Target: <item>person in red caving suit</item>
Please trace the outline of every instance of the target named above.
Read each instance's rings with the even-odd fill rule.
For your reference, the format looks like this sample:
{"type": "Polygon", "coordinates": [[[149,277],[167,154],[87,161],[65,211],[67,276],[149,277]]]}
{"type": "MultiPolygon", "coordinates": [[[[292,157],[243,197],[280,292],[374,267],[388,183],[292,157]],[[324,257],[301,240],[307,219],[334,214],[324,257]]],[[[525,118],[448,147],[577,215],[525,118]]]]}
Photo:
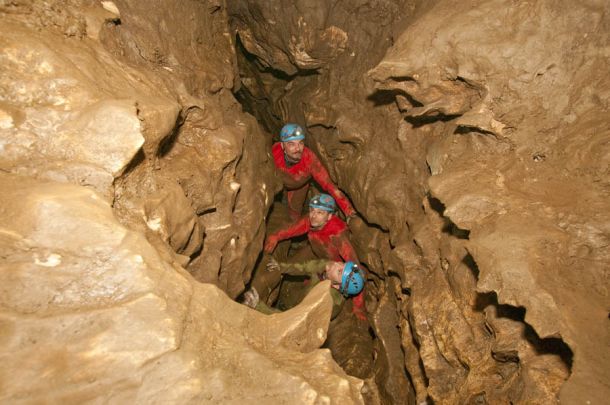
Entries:
{"type": "Polygon", "coordinates": [[[284,125],[280,133],[280,142],[273,144],[272,149],[273,160],[282,180],[286,193],[289,216],[296,221],[301,215],[311,179],[315,180],[321,188],[333,197],[342,211],[348,219],[356,215],[354,208],[346,197],[332,181],[327,171],[313,151],[304,145],[305,133],[301,126],[292,123],[284,125]]]}
{"type": "MultiPolygon", "coordinates": [[[[357,255],[349,239],[349,231],[345,222],[335,215],[336,203],[332,196],[324,193],[313,197],[309,203],[309,214],[292,224],[268,236],[265,242],[264,249],[265,253],[271,254],[280,241],[306,234],[314,255],[321,259],[344,262],[359,262],[357,255]]],[[[364,292],[361,292],[353,298],[353,312],[360,319],[365,320],[364,297],[364,292]]]]}

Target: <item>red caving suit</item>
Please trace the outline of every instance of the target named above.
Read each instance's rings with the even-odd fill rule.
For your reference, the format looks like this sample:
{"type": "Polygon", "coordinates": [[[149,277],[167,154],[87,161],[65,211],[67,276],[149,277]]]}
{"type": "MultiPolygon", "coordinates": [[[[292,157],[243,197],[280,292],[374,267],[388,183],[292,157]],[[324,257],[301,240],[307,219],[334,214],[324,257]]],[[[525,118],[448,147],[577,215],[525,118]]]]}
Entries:
{"type": "Polygon", "coordinates": [[[288,206],[291,217],[296,220],[301,214],[309,186],[309,182],[312,178],[327,192],[333,197],[343,212],[348,217],[355,214],[355,212],[349,201],[345,196],[333,183],[327,171],[315,154],[309,148],[305,147],[300,161],[292,166],[288,167],[286,163],[284,153],[280,141],[272,146],[272,153],[275,164],[280,173],[284,185],[287,190],[287,194],[288,206]]]}
{"type": "MultiPolygon", "coordinates": [[[[344,262],[351,261],[359,263],[356,253],[348,237],[348,228],[344,221],[333,215],[327,223],[320,229],[316,230],[311,228],[311,224],[308,216],[305,216],[287,228],[279,231],[269,236],[269,239],[274,239],[279,241],[306,234],[310,243],[312,250],[317,257],[334,261],[340,261],[344,262]]],[[[353,297],[353,312],[360,320],[365,320],[364,309],[364,290],[357,295],[353,297]]]]}

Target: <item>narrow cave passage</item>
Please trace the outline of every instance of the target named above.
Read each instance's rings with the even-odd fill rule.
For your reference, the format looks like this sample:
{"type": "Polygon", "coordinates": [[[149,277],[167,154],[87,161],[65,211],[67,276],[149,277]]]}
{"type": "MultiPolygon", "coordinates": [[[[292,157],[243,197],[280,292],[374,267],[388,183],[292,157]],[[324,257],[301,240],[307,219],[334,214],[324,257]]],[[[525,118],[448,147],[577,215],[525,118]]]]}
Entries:
{"type": "MultiPolygon", "coordinates": [[[[281,60],[278,54],[287,51],[261,32],[249,15],[236,12],[233,23],[236,30],[237,56],[241,83],[235,95],[245,111],[255,116],[274,142],[279,142],[280,129],[285,123],[295,122],[303,126],[307,134],[305,144],[319,156],[330,171],[332,178],[354,203],[362,220],[359,227],[350,227],[352,240],[363,263],[369,270],[367,285],[367,321],[359,322],[345,310],[332,322],[325,345],[347,373],[366,380],[369,403],[432,403],[450,399],[462,403],[486,403],[509,398],[513,401],[554,396],[572,371],[573,352],[561,338],[541,338],[526,321],[524,308],[499,303],[495,293],[480,293],[477,287],[480,272],[469,248],[470,230],[460,227],[445,215],[445,204],[431,194],[428,182],[435,169],[434,154],[443,147],[438,137],[460,119],[464,103],[472,103],[481,97],[481,90],[467,80],[457,79],[457,97],[435,108],[424,94],[416,93],[413,78],[395,78],[397,87],[352,85],[351,77],[366,82],[368,69],[375,67],[379,57],[372,53],[355,64],[338,57],[332,62],[291,59],[290,64],[270,62],[281,60]],[[538,380],[535,363],[552,375],[543,386],[523,388],[519,374],[538,380]],[[398,133],[397,139],[376,139],[387,127],[398,133]],[[404,205],[396,210],[398,200],[404,205]],[[342,100],[348,94],[355,98],[342,100]]],[[[302,299],[302,278],[285,278],[280,287],[263,296],[281,309],[291,308],[302,299]]],[[[310,250],[306,256],[307,240],[302,238],[291,245],[285,241],[276,255],[287,261],[300,248],[293,261],[302,261],[315,257],[310,250]]],[[[278,197],[268,219],[267,236],[291,221],[285,213],[286,200],[278,197]]],[[[455,134],[474,137],[488,150],[502,150],[504,145],[488,140],[489,132],[458,124],[455,134]]],[[[254,275],[263,273],[268,259],[264,257],[254,275]]],[[[352,42],[349,49],[364,49],[366,44],[352,42]]],[[[308,197],[325,190],[314,186],[308,197]]],[[[308,49],[313,55],[324,51],[313,46],[308,49]]],[[[277,29],[275,35],[286,35],[290,32],[277,29]]],[[[377,39],[390,34],[380,29],[377,39]]],[[[398,17],[395,28],[406,23],[398,17]]]]}
{"type": "Polygon", "coordinates": [[[429,0],[226,0],[108,0],[0,1],[0,186],[0,403],[237,403],[452,404],[605,403],[610,395],[609,308],[609,93],[607,39],[610,4],[596,0],[580,3],[550,0],[524,2],[429,0]],[[312,182],[296,213],[285,191],[299,191],[277,171],[278,165],[297,167],[302,140],[330,177],[312,182]],[[336,217],[334,232],[345,232],[355,256],[331,238],[271,238],[279,229],[300,222],[299,214],[321,230],[336,217]],[[283,264],[297,266],[333,248],[340,264],[316,263],[308,275],[279,274],[283,264]],[[305,137],[281,144],[280,132],[287,123],[299,124],[305,137]],[[280,311],[269,316],[247,307],[254,286],[260,301],[280,311]],[[328,198],[309,199],[326,190],[339,206],[333,211],[328,198]],[[258,287],[262,276],[277,279],[267,287],[258,287]],[[353,292],[347,299],[338,292],[342,287],[353,292]],[[365,293],[357,293],[364,272],[365,293]]]}
{"type": "MultiPolygon", "coordinates": [[[[386,349],[375,339],[375,333],[365,315],[366,309],[355,309],[353,299],[348,299],[338,312],[334,310],[328,331],[328,335],[323,347],[329,348],[335,360],[348,374],[367,381],[367,385],[363,392],[368,403],[374,403],[380,400],[375,381],[375,360],[378,356],[377,351],[386,349]]],[[[269,274],[269,260],[276,260],[282,263],[310,263],[315,260],[328,259],[328,251],[323,250],[317,254],[313,252],[306,233],[292,238],[283,240],[275,249],[272,256],[267,253],[262,253],[255,270],[247,294],[256,293],[258,300],[264,302],[263,311],[268,313],[267,306],[282,310],[287,310],[300,303],[311,288],[311,281],[310,277],[285,275],[278,279],[278,274],[269,274]]],[[[245,111],[256,117],[259,123],[267,132],[273,143],[282,142],[279,135],[284,124],[282,113],[274,107],[262,84],[264,82],[271,87],[291,87],[293,80],[297,82],[317,73],[313,70],[309,71],[305,70],[290,76],[280,71],[264,67],[256,56],[246,51],[238,34],[236,42],[236,48],[242,83],[235,95],[245,111]]],[[[291,211],[287,198],[288,191],[285,187],[277,194],[267,219],[267,238],[294,225],[301,218],[308,217],[308,203],[313,197],[328,192],[311,177],[308,192],[300,198],[304,200],[300,211],[291,211]]],[[[414,401],[413,389],[408,380],[404,379],[405,386],[400,391],[408,393],[404,400],[406,404],[414,401]]],[[[332,214],[342,223],[349,219],[336,203],[332,214]]],[[[316,149],[315,139],[305,130],[304,144],[306,148],[316,149]]],[[[359,222],[361,231],[364,231],[364,222],[358,214],[354,213],[352,224],[359,222]]],[[[350,260],[359,261],[355,258],[336,258],[344,262],[350,260]]],[[[350,234],[350,227],[346,226],[346,235],[350,234]]],[[[244,301],[243,294],[238,300],[244,301]]],[[[297,116],[302,116],[302,112],[297,112],[297,116]]],[[[349,205],[349,197],[345,196],[349,205]]],[[[399,328],[396,321],[394,327],[399,328]]],[[[352,238],[348,236],[350,243],[352,238]]]]}

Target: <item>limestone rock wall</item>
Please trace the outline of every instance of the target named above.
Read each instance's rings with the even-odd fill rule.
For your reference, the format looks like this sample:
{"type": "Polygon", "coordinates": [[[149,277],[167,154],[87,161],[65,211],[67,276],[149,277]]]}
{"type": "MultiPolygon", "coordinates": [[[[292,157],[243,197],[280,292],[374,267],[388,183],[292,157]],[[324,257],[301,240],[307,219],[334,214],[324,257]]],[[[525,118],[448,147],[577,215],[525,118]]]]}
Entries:
{"type": "Polygon", "coordinates": [[[231,93],[236,77],[235,53],[223,3],[211,1],[17,1],[0,2],[0,185],[0,341],[0,403],[76,402],[161,403],[299,403],[362,402],[360,380],[346,376],[325,350],[317,350],[324,341],[331,308],[328,285],[322,285],[302,306],[288,313],[267,318],[231,300],[243,290],[262,245],[265,217],[277,187],[267,153],[271,142],[251,116],[245,115],[231,93]]]}
{"type": "Polygon", "coordinates": [[[285,119],[303,123],[311,136],[310,145],[318,151],[338,185],[347,193],[368,224],[352,225],[361,257],[372,271],[368,300],[374,330],[382,344],[375,373],[384,401],[398,404],[413,389],[419,403],[429,397],[437,403],[578,403],[603,403],[608,394],[608,290],[608,158],[608,3],[603,1],[511,3],[490,1],[446,2],[371,1],[295,4],[280,9],[280,2],[234,2],[229,11],[247,54],[243,85],[256,106],[264,99],[275,113],[263,117],[270,127],[285,119]],[[342,32],[343,41],[322,40],[323,32],[342,32]],[[410,383],[400,374],[387,375],[388,370],[408,369],[410,383]],[[402,350],[393,349],[394,332],[401,341],[402,350]],[[386,326],[398,318],[399,330],[386,326]]]}
{"type": "Polygon", "coordinates": [[[112,203],[123,222],[148,234],[149,238],[173,260],[187,267],[199,280],[218,284],[233,296],[241,292],[260,249],[264,234],[262,224],[273,193],[277,189],[267,151],[270,142],[252,118],[245,115],[230,93],[235,77],[234,51],[224,10],[220,5],[195,2],[179,3],[106,2],[106,10],[97,2],[27,2],[5,5],[5,19],[3,88],[6,98],[3,114],[6,145],[1,164],[10,171],[94,187],[112,203]],[[48,136],[49,131],[56,131],[60,136],[48,136]]]}
{"type": "Polygon", "coordinates": [[[80,403],[85,402],[148,403],[361,403],[361,381],[345,375],[326,350],[316,350],[324,341],[332,307],[328,282],[315,289],[299,307],[281,314],[265,316],[231,300],[216,286],[196,282],[182,267],[166,262],[142,234],[129,230],[119,223],[107,202],[95,190],[71,184],[34,180],[28,177],[3,173],[0,177],[2,213],[0,233],[2,262],[0,266],[0,318],[2,346],[0,356],[1,403],[80,403]]]}

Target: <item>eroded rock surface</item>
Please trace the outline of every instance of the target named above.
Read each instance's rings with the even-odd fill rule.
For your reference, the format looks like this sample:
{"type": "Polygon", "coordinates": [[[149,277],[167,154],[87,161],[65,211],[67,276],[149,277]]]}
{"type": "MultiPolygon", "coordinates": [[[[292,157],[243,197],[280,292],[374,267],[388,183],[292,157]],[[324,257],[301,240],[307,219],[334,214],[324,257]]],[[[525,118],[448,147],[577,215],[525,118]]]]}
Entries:
{"type": "Polygon", "coordinates": [[[191,4],[187,6],[163,2],[145,5],[137,2],[105,2],[106,9],[98,2],[19,2],[3,6],[4,17],[2,90],[2,168],[10,172],[93,187],[113,203],[122,221],[132,227],[146,233],[151,241],[171,260],[187,267],[198,280],[217,284],[235,298],[244,289],[264,237],[263,220],[277,185],[272,175],[272,165],[266,153],[270,143],[252,118],[244,115],[229,91],[234,81],[234,51],[224,10],[219,5],[191,4]],[[165,26],[163,39],[155,40],[158,26],[165,26]]]}
{"type": "Polygon", "coordinates": [[[0,80],[1,260],[2,402],[215,402],[360,402],[361,381],[344,375],[326,350],[316,350],[326,337],[328,299],[323,286],[293,311],[266,318],[232,302],[249,281],[263,241],[265,216],[278,188],[267,153],[272,140],[236,102],[232,91],[269,131],[275,132],[285,120],[306,125],[310,144],[366,221],[351,222],[359,254],[371,272],[366,295],[375,353],[344,351],[340,363],[377,387],[366,394],[370,403],[555,403],[604,403],[609,394],[608,307],[609,234],[608,3],[601,1],[477,2],[397,0],[334,2],[231,1],[226,5],[213,1],[20,1],[0,2],[0,80]],[[236,58],[236,45],[245,51],[236,58]]]}
{"type": "Polygon", "coordinates": [[[10,403],[102,401],[140,403],[185,403],[190,402],[221,403],[281,403],[360,402],[360,380],[345,375],[326,350],[316,350],[324,342],[332,305],[328,283],[321,284],[299,306],[288,312],[267,317],[235,302],[215,286],[196,282],[181,267],[166,263],[142,235],[128,230],[118,222],[109,205],[94,191],[76,185],[37,181],[20,176],[1,174],[0,184],[6,192],[0,197],[2,212],[0,227],[2,263],[0,267],[0,323],[2,327],[1,373],[2,389],[0,401],[10,403]]]}
{"type": "MultiPolygon", "coordinates": [[[[253,107],[265,100],[280,121],[262,113],[258,118],[272,127],[282,120],[297,121],[307,126],[311,146],[317,150],[338,183],[370,226],[354,224],[359,253],[372,271],[368,307],[378,340],[394,347],[392,332],[400,337],[405,357],[378,355],[376,368],[388,388],[401,376],[388,376],[378,364],[394,361],[386,371],[406,366],[418,403],[429,397],[437,403],[579,403],[603,403],[608,395],[608,313],[609,223],[608,142],[608,3],[597,0],[577,5],[571,2],[508,3],[499,1],[459,2],[446,0],[431,2],[381,1],[344,4],[271,14],[273,5],[244,1],[230,10],[237,34],[245,37],[244,97],[253,107]],[[321,32],[335,25],[347,35],[344,51],[332,54],[332,61],[302,72],[290,46],[274,40],[279,37],[307,37],[307,30],[321,32]],[[298,29],[295,24],[262,24],[257,16],[266,15],[268,21],[308,21],[307,29],[298,29]],[[386,328],[389,307],[395,311],[401,329],[386,328]]],[[[392,403],[399,390],[390,388],[382,399],[392,403]]]]}
{"type": "Polygon", "coordinates": [[[0,331],[1,348],[0,403],[66,402],[169,403],[361,403],[361,381],[346,375],[321,346],[326,337],[331,305],[327,284],[322,285],[292,312],[266,317],[232,301],[245,288],[263,243],[265,217],[277,186],[267,152],[271,142],[252,117],[245,114],[230,92],[235,80],[235,54],[223,5],[216,2],[69,1],[1,1],[0,54],[0,243],[0,331]]]}

